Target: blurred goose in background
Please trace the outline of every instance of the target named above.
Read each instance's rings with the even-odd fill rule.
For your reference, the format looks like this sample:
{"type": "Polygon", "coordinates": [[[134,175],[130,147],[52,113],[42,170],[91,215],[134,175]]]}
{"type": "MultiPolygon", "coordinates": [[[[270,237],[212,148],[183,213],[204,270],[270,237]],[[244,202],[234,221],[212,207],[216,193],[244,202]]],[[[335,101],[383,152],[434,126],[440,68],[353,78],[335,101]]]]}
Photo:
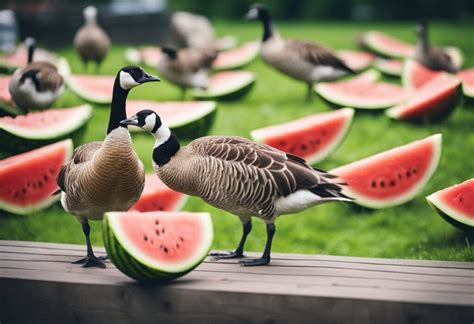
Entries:
{"type": "Polygon", "coordinates": [[[170,47],[164,46],[162,50],[163,55],[160,56],[157,68],[162,76],[169,81],[182,88],[184,98],[186,89],[189,87],[194,88],[207,88],[212,63],[217,56],[217,51],[212,49],[185,48],[178,50],[170,47]]]}
{"type": "Polygon", "coordinates": [[[433,70],[441,70],[453,73],[457,72],[458,68],[452,60],[451,56],[447,52],[440,48],[435,48],[430,46],[427,23],[425,21],[421,21],[416,25],[417,39],[415,54],[415,59],[420,63],[433,70]]]}
{"type": "Polygon", "coordinates": [[[339,58],[330,50],[320,45],[305,41],[285,39],[281,37],[272,22],[270,12],[263,4],[254,4],[250,8],[245,17],[250,20],[259,20],[263,23],[264,31],[260,51],[260,55],[265,62],[275,68],[279,71],[297,80],[306,82],[308,86],[308,100],[312,99],[314,83],[321,81],[328,81],[333,80],[354,72],[339,58]]]}
{"type": "Polygon", "coordinates": [[[28,49],[28,66],[16,69],[9,83],[8,89],[13,100],[17,106],[25,111],[33,109],[41,109],[50,108],[53,103],[64,93],[64,82],[63,78],[59,73],[56,67],[51,63],[43,61],[37,61],[33,62],[33,58],[36,46],[36,42],[33,38],[29,38],[24,42],[28,49]]]}
{"type": "Polygon", "coordinates": [[[272,240],[275,233],[275,220],[279,215],[299,212],[317,204],[333,201],[352,201],[341,193],[342,187],[335,181],[336,177],[323,171],[312,168],[301,158],[263,144],[256,143],[241,137],[223,136],[206,136],[190,142],[188,146],[181,148],[177,139],[154,111],[142,110],[132,117],[122,121],[120,125],[131,125],[140,127],[150,132],[155,138],[152,160],[155,171],[159,177],[167,186],[176,191],[199,197],[211,205],[237,215],[243,223],[243,232],[241,240],[236,250],[228,254],[211,254],[218,259],[239,258],[243,257],[244,243],[252,228],[251,216],[260,217],[267,225],[267,240],[264,252],[260,259],[242,260],[240,264],[248,266],[267,265],[270,261],[272,240]]]}
{"type": "Polygon", "coordinates": [[[108,36],[102,28],[97,23],[97,9],[93,6],[89,6],[84,9],[83,13],[85,20],[85,24],[76,32],[73,43],[74,47],[79,54],[87,70],[88,61],[95,61],[97,70],[98,71],[102,62],[106,56],[111,46],[111,42],[108,36]]]}
{"type": "Polygon", "coordinates": [[[178,45],[182,47],[201,48],[213,48],[219,50],[223,50],[231,48],[235,46],[237,42],[234,37],[228,36],[218,39],[216,37],[214,29],[209,19],[203,16],[181,11],[182,12],[175,12],[170,19],[170,27],[173,34],[178,42],[178,45]]]}
{"type": "Polygon", "coordinates": [[[84,144],[76,148],[72,159],[62,167],[57,178],[58,191],[54,194],[61,194],[61,204],[65,210],[75,216],[82,225],[87,244],[87,257],[73,263],[79,263],[86,267],[94,266],[104,268],[105,266],[93,253],[89,235],[90,231],[88,220],[101,220],[105,211],[126,211],[133,206],[140,196],[144,187],[145,175],[143,163],[139,160],[132,146],[132,141],[126,126],[120,126],[120,121],[126,118],[126,99],[130,90],[135,87],[146,82],[159,81],[158,78],[147,74],[140,67],[131,66],[120,69],[115,79],[107,135],[103,142],[97,141],[84,144]]]}

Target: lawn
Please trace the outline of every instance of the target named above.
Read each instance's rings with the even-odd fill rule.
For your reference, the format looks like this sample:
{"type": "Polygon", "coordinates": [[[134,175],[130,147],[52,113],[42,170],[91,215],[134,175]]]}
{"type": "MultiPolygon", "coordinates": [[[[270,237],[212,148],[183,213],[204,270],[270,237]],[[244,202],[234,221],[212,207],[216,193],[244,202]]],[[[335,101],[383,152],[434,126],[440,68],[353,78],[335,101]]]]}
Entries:
{"type": "MultiPolygon", "coordinates": [[[[468,248],[463,234],[447,223],[430,208],[424,199],[426,195],[474,176],[474,107],[465,107],[461,103],[452,116],[442,123],[418,125],[388,120],[381,112],[370,113],[357,111],[353,125],[347,138],[337,150],[317,167],[330,169],[393,147],[437,133],[443,133],[443,156],[437,172],[418,198],[402,206],[381,210],[370,210],[341,203],[334,203],[318,206],[296,215],[284,216],[277,220],[273,251],[283,252],[400,258],[474,261],[474,253],[468,248]]],[[[250,130],[264,126],[287,121],[314,113],[331,110],[319,97],[309,104],[305,102],[306,86],[278,73],[258,59],[245,68],[256,73],[258,81],[250,94],[240,101],[219,104],[217,118],[211,132],[213,134],[249,136],[250,130]]],[[[0,239],[79,243],[85,243],[80,224],[57,204],[47,210],[27,216],[1,215],[0,220],[0,239]]],[[[408,41],[415,41],[414,24],[286,23],[276,24],[283,36],[317,41],[336,49],[355,48],[354,38],[359,31],[374,29],[382,30],[408,41]]],[[[207,211],[213,215],[215,232],[214,249],[234,249],[241,234],[241,223],[235,216],[209,206],[197,198],[190,198],[184,209],[188,211],[207,211]]],[[[472,39],[473,24],[432,23],[431,38],[435,44],[459,46],[465,55],[465,66],[474,66],[474,43],[472,39]]],[[[158,84],[149,84],[132,91],[130,97],[157,100],[180,100],[180,90],[165,81],[158,84]]],[[[242,42],[260,37],[262,28],[258,23],[220,22],[215,25],[220,35],[233,34],[242,42]]],[[[88,126],[84,142],[104,139],[109,111],[108,107],[96,106],[93,117],[88,126]]],[[[147,134],[133,134],[134,145],[148,172],[152,172],[151,161],[152,137],[147,134]]],[[[113,74],[125,64],[122,53],[126,46],[116,45],[103,65],[102,74],[113,74]]],[[[266,237],[264,224],[257,219],[246,246],[247,250],[262,251],[266,237]]],[[[82,64],[70,47],[58,51],[68,59],[74,72],[83,72],[82,64]]],[[[65,107],[80,104],[81,100],[68,90],[56,105],[65,107]]],[[[100,222],[92,222],[92,243],[102,245],[100,222]]]]}

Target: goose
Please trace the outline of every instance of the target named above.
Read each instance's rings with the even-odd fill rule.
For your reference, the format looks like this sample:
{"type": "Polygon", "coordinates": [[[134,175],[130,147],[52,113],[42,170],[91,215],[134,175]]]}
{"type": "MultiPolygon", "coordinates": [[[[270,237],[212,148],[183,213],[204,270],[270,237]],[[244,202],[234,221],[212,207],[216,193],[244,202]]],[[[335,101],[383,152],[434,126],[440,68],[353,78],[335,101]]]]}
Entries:
{"type": "Polygon", "coordinates": [[[307,83],[308,87],[308,100],[311,101],[313,94],[313,86],[315,82],[333,80],[354,72],[339,58],[330,50],[320,45],[305,41],[286,39],[282,38],[273,24],[269,10],[263,4],[253,4],[245,16],[247,20],[260,20],[264,26],[264,31],[260,49],[260,55],[264,62],[272,66],[279,71],[295,79],[307,83]]]}
{"type": "Polygon", "coordinates": [[[184,48],[184,49],[177,50],[171,47],[163,46],[162,51],[163,55],[160,55],[157,67],[158,72],[169,81],[180,87],[181,86],[183,98],[185,94],[186,88],[190,87],[197,88],[207,88],[210,71],[212,63],[217,56],[217,51],[210,49],[184,48]]]}
{"type": "Polygon", "coordinates": [[[110,48],[111,42],[107,34],[97,23],[97,9],[93,6],[89,6],[84,9],[83,14],[85,19],[85,23],[75,34],[73,42],[74,47],[79,54],[87,70],[88,61],[95,61],[97,71],[98,71],[103,60],[106,56],[110,48]]]}
{"type": "Polygon", "coordinates": [[[422,21],[417,24],[416,28],[417,36],[417,40],[415,52],[414,56],[417,61],[422,64],[433,70],[441,70],[449,72],[454,73],[458,71],[458,67],[453,62],[450,55],[441,48],[435,48],[430,46],[428,34],[428,27],[426,21],[422,21]]]}
{"type": "Polygon", "coordinates": [[[8,88],[11,96],[16,105],[26,112],[32,109],[43,109],[48,108],[64,93],[64,82],[63,78],[59,73],[56,67],[51,63],[43,61],[37,61],[33,62],[33,58],[36,46],[36,42],[33,38],[29,38],[25,41],[28,51],[28,64],[23,68],[16,69],[9,83],[8,88]]]}
{"type": "Polygon", "coordinates": [[[120,126],[120,121],[126,117],[125,103],[128,94],[131,89],[146,82],[159,81],[157,77],[149,75],[139,67],[133,66],[121,68],[115,79],[111,108],[106,138],[103,142],[97,141],[84,144],[78,147],[74,152],[72,159],[61,168],[57,178],[58,190],[53,194],[61,194],[61,203],[64,209],[73,215],[82,224],[82,228],[86,238],[87,248],[87,257],[75,262],[87,267],[93,266],[102,268],[106,266],[94,255],[89,237],[90,229],[88,220],[101,220],[105,211],[126,211],[138,200],[144,187],[145,174],[143,164],[138,158],[132,146],[131,138],[126,126],[120,126]]]}
{"type": "Polygon", "coordinates": [[[337,182],[335,176],[310,166],[301,158],[263,144],[256,143],[242,137],[228,136],[207,136],[192,141],[186,147],[181,147],[176,137],[154,111],[144,109],[128,119],[123,120],[120,124],[137,126],[151,133],[156,138],[152,154],[153,167],[157,175],[167,186],[176,191],[199,197],[209,204],[238,216],[242,222],[243,230],[241,239],[235,251],[225,254],[213,253],[214,259],[242,258],[246,239],[252,228],[251,216],[261,218],[266,224],[267,238],[265,248],[261,258],[239,260],[244,267],[270,264],[271,245],[275,231],[275,220],[280,215],[299,212],[317,204],[333,201],[353,201],[341,192],[343,184],[337,182]]]}

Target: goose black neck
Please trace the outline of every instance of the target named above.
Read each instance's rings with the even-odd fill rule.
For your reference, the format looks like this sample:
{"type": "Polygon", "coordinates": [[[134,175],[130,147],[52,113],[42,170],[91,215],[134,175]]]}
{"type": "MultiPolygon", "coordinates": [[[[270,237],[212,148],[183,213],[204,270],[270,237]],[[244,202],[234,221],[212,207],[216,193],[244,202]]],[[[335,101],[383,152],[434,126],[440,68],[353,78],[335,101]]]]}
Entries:
{"type": "Polygon", "coordinates": [[[269,13],[264,13],[260,18],[261,22],[262,21],[264,29],[264,32],[262,40],[264,42],[273,36],[274,31],[274,27],[269,13]]]}
{"type": "Polygon", "coordinates": [[[34,44],[30,44],[28,47],[28,64],[32,63],[33,61],[33,57],[35,49],[35,45],[34,44]]]}
{"type": "Polygon", "coordinates": [[[119,127],[127,127],[125,126],[120,126],[120,121],[121,121],[127,118],[126,113],[126,101],[129,91],[130,90],[124,90],[120,85],[120,71],[116,78],[114,83],[113,92],[109,122],[108,126],[107,133],[108,134],[113,130],[119,127]]]}
{"type": "Polygon", "coordinates": [[[179,141],[174,134],[171,134],[169,138],[165,142],[158,146],[153,149],[153,156],[152,156],[154,163],[160,167],[164,165],[169,162],[172,157],[179,151],[180,147],[179,141]]]}

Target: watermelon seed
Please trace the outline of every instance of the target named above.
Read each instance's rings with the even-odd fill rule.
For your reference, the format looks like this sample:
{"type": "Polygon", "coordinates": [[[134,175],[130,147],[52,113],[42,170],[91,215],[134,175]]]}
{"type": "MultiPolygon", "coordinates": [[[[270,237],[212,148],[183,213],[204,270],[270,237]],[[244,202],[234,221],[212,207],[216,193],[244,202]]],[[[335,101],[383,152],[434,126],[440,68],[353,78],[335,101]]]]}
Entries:
{"type": "Polygon", "coordinates": [[[284,141],[280,141],[280,145],[285,146],[286,146],[286,142],[284,141]]]}
{"type": "Polygon", "coordinates": [[[411,177],[411,173],[412,172],[408,171],[407,170],[406,175],[408,178],[411,177]]]}
{"type": "Polygon", "coordinates": [[[45,182],[48,181],[49,178],[48,175],[45,174],[44,176],[43,174],[43,178],[45,182]]]}
{"type": "Polygon", "coordinates": [[[145,234],[144,239],[144,241],[148,241],[148,238],[145,234]]]}
{"type": "Polygon", "coordinates": [[[459,202],[463,203],[461,202],[463,202],[463,197],[461,196],[459,196],[459,202]]]}
{"type": "Polygon", "coordinates": [[[384,180],[382,180],[380,181],[380,185],[383,189],[385,187],[385,183],[384,180]]]}
{"type": "Polygon", "coordinates": [[[303,151],[307,149],[307,147],[304,143],[303,145],[302,143],[301,148],[303,151]]]}
{"type": "Polygon", "coordinates": [[[316,145],[320,145],[320,140],[318,138],[316,141],[316,145]]]}
{"type": "Polygon", "coordinates": [[[181,236],[179,236],[180,241],[183,242],[184,242],[184,238],[181,236]]]}
{"type": "Polygon", "coordinates": [[[42,180],[38,181],[37,185],[38,183],[38,188],[42,188],[43,187],[43,183],[40,181],[42,180]]]}
{"type": "Polygon", "coordinates": [[[399,179],[402,179],[403,175],[402,177],[402,174],[399,173],[398,176],[399,179]]]}
{"type": "Polygon", "coordinates": [[[163,207],[159,207],[158,209],[159,211],[163,211],[163,207]]]}
{"type": "Polygon", "coordinates": [[[163,252],[168,253],[168,249],[165,245],[164,250],[165,251],[163,252]]]}
{"type": "Polygon", "coordinates": [[[412,171],[413,174],[416,174],[417,172],[417,168],[414,168],[412,171]]]}
{"type": "Polygon", "coordinates": [[[25,195],[27,191],[26,188],[22,188],[21,191],[22,194],[25,195]]]}
{"type": "Polygon", "coordinates": [[[160,234],[160,232],[158,228],[155,232],[156,232],[157,236],[161,235],[160,234]]]}
{"type": "Polygon", "coordinates": [[[372,180],[371,187],[374,188],[376,187],[376,181],[374,180],[372,180]]]}
{"type": "Polygon", "coordinates": [[[179,250],[180,246],[179,243],[176,243],[176,246],[179,250]]]}
{"type": "Polygon", "coordinates": [[[153,239],[150,239],[150,242],[153,246],[154,241],[153,243],[153,239]]]}
{"type": "Polygon", "coordinates": [[[161,231],[164,235],[165,232],[165,229],[163,227],[161,231]]]}
{"type": "Polygon", "coordinates": [[[159,220],[156,220],[155,223],[157,225],[159,225],[159,220]]]}
{"type": "Polygon", "coordinates": [[[390,182],[390,186],[393,187],[395,186],[396,182],[395,180],[391,180],[390,182]]]}
{"type": "Polygon", "coordinates": [[[51,175],[54,175],[55,172],[54,171],[52,168],[49,168],[49,171],[51,175]]]}

